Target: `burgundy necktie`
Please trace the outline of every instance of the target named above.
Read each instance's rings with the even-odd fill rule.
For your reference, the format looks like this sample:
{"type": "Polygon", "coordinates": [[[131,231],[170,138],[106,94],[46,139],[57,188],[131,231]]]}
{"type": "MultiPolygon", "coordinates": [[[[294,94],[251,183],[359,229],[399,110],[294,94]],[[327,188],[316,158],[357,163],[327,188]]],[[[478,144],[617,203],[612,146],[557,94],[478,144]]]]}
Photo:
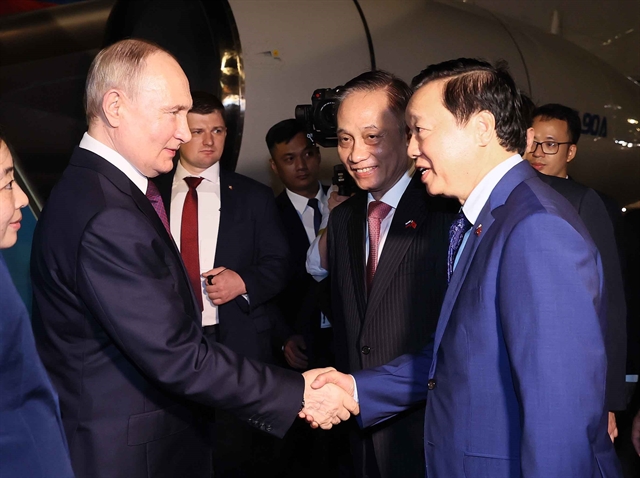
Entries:
{"type": "Polygon", "coordinates": [[[366,271],[367,273],[367,289],[370,290],[374,275],[377,267],[378,259],[378,251],[380,240],[380,230],[382,220],[388,215],[392,208],[386,203],[379,201],[372,201],[369,205],[368,212],[369,252],[366,271]]]}
{"type": "Polygon", "coordinates": [[[201,310],[203,310],[202,289],[202,282],[200,276],[198,228],[198,197],[196,189],[203,179],[200,177],[185,177],[184,179],[189,188],[185,198],[182,214],[181,226],[180,249],[187,272],[198,303],[201,310]]]}
{"type": "Polygon", "coordinates": [[[164,226],[170,237],[171,233],[168,220],[162,199],[158,189],[156,185],[149,179],[147,188],[146,195],[164,226]]]}

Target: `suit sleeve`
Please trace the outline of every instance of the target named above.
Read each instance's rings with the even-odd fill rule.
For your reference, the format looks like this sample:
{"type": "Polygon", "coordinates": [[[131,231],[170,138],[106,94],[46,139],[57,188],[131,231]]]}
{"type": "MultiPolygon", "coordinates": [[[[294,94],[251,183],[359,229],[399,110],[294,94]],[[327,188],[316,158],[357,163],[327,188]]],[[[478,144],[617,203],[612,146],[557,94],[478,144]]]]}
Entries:
{"type": "Polygon", "coordinates": [[[359,423],[362,428],[375,425],[384,421],[422,401],[426,400],[428,376],[433,354],[433,341],[419,352],[401,356],[382,366],[353,373],[356,383],[360,408],[359,423]]]}
{"type": "Polygon", "coordinates": [[[290,276],[289,251],[288,243],[275,202],[270,190],[260,191],[260,195],[256,195],[254,220],[255,224],[254,230],[256,250],[254,254],[256,259],[248,266],[236,271],[244,281],[251,308],[261,305],[273,298],[285,288],[290,276]]]}
{"type": "Polygon", "coordinates": [[[566,221],[550,214],[536,214],[528,217],[517,225],[506,240],[501,262],[498,287],[500,318],[522,421],[521,458],[522,476],[592,476],[593,458],[592,444],[596,442],[595,435],[603,431],[605,386],[606,362],[604,342],[604,320],[600,293],[602,289],[600,257],[594,247],[566,221]]]}
{"type": "Polygon", "coordinates": [[[217,344],[212,344],[203,338],[201,329],[185,310],[184,299],[179,294],[174,280],[182,274],[174,269],[181,267],[167,245],[140,213],[124,209],[108,209],[93,218],[84,232],[78,254],[77,281],[79,293],[92,317],[97,320],[121,351],[152,381],[169,392],[209,406],[225,409],[275,435],[282,436],[291,425],[299,409],[303,394],[304,382],[301,375],[246,359],[217,344]]]}
{"type": "Polygon", "coordinates": [[[626,335],[626,305],[623,280],[614,227],[611,216],[602,200],[595,191],[589,189],[582,201],[579,213],[601,255],[605,281],[607,310],[607,331],[606,338],[607,360],[607,386],[606,399],[607,409],[613,411],[626,409],[626,389],[625,384],[627,340],[626,335]]]}

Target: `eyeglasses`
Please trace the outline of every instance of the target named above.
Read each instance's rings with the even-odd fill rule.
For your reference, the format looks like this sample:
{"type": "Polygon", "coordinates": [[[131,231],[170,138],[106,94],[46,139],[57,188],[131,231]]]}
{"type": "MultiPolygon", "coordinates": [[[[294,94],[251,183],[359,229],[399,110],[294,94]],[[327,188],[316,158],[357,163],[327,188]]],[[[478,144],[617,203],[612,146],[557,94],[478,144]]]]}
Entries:
{"type": "Polygon", "coordinates": [[[540,142],[533,140],[533,148],[530,152],[531,154],[535,153],[539,145],[541,147],[544,154],[551,155],[556,154],[559,150],[560,145],[567,144],[574,144],[571,142],[553,142],[549,141],[545,142],[540,142]]]}

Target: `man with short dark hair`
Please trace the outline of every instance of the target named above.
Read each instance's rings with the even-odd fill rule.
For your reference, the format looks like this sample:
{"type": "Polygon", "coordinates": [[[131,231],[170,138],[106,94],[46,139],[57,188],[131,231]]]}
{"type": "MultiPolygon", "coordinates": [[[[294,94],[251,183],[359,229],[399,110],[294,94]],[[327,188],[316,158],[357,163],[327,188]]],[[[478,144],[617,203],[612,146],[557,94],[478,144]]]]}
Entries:
{"type": "Polygon", "coordinates": [[[286,187],[276,198],[276,203],[289,243],[293,273],[286,289],[278,296],[277,301],[289,326],[298,332],[286,341],[282,351],[287,362],[292,368],[302,369],[333,365],[331,349],[332,330],[330,320],[320,312],[319,299],[320,288],[306,271],[305,266],[307,251],[329,214],[326,190],[318,180],[321,158],[319,149],[307,138],[304,125],[293,119],[285,119],[271,127],[265,137],[270,154],[270,167],[286,187]]]}
{"type": "Polygon", "coordinates": [[[408,150],[429,192],[457,198],[463,209],[452,225],[447,255],[449,283],[433,342],[417,354],[404,356],[384,366],[354,373],[353,377],[333,372],[319,376],[312,387],[335,382],[358,397],[361,405],[360,423],[365,427],[383,423],[416,402],[427,398],[424,446],[428,476],[455,478],[487,476],[493,478],[534,477],[620,477],[620,467],[607,431],[605,400],[606,359],[604,337],[606,324],[601,257],[582,222],[570,203],[538,178],[536,173],[517,153],[525,149],[527,124],[521,109],[521,97],[505,65],[494,66],[475,59],[457,59],[430,66],[414,79],[415,91],[405,113],[411,134],[408,150]]]}
{"type": "MultiPolygon", "coordinates": [[[[245,176],[221,169],[219,162],[224,150],[226,131],[223,105],[218,98],[208,92],[192,91],[193,107],[186,115],[192,139],[180,147],[178,161],[172,173],[158,178],[157,183],[165,204],[173,236],[180,250],[195,291],[202,306],[203,333],[241,355],[268,363],[277,363],[274,352],[292,332],[287,328],[273,300],[285,287],[289,279],[289,249],[270,188],[245,176]]],[[[279,473],[277,460],[280,441],[248,426],[229,413],[218,409],[215,420],[214,469],[216,476],[274,476],[279,473]]]]}
{"type": "Polygon", "coordinates": [[[607,312],[607,334],[606,338],[607,360],[607,407],[609,411],[609,433],[613,441],[618,433],[614,411],[626,410],[627,394],[625,384],[627,337],[626,330],[626,306],[621,267],[616,241],[615,226],[621,219],[620,209],[612,199],[571,179],[567,172],[568,163],[575,158],[581,125],[577,111],[561,104],[548,104],[533,109],[528,119],[530,127],[528,131],[531,144],[523,156],[541,173],[540,178],[565,197],[575,207],[594,241],[602,257],[606,288],[607,312]]]}
{"type": "MultiPolygon", "coordinates": [[[[309,256],[307,268],[317,279],[330,275],[337,368],[345,373],[383,364],[402,354],[417,351],[431,340],[446,288],[446,261],[447,231],[453,217],[447,210],[457,206],[427,194],[406,153],[407,137],[404,112],[412,91],[403,81],[384,71],[365,72],[342,87],[337,112],[338,153],[341,161],[361,191],[349,198],[331,194],[329,205],[332,209],[327,230],[316,243],[309,256]]],[[[420,402],[402,415],[371,430],[361,431],[354,427],[352,449],[357,477],[393,477],[418,476],[424,473],[424,453],[422,447],[424,404],[420,402]]]]}
{"type": "Polygon", "coordinates": [[[524,156],[535,169],[547,175],[568,178],[567,168],[570,162],[574,159],[577,152],[577,145],[581,132],[581,123],[577,112],[569,107],[558,104],[546,104],[535,109],[532,114],[534,134],[532,147],[524,156]]]}

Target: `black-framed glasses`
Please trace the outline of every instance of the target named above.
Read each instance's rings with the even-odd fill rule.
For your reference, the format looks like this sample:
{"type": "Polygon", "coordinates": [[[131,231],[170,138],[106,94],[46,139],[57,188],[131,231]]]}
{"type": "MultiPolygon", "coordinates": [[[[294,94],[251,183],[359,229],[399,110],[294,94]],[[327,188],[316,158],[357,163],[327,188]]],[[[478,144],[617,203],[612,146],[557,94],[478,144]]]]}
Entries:
{"type": "Polygon", "coordinates": [[[559,150],[560,145],[567,144],[574,144],[571,142],[554,142],[550,141],[540,142],[533,140],[533,147],[530,152],[531,154],[535,153],[539,145],[542,149],[543,153],[549,155],[556,154],[559,150]]]}

